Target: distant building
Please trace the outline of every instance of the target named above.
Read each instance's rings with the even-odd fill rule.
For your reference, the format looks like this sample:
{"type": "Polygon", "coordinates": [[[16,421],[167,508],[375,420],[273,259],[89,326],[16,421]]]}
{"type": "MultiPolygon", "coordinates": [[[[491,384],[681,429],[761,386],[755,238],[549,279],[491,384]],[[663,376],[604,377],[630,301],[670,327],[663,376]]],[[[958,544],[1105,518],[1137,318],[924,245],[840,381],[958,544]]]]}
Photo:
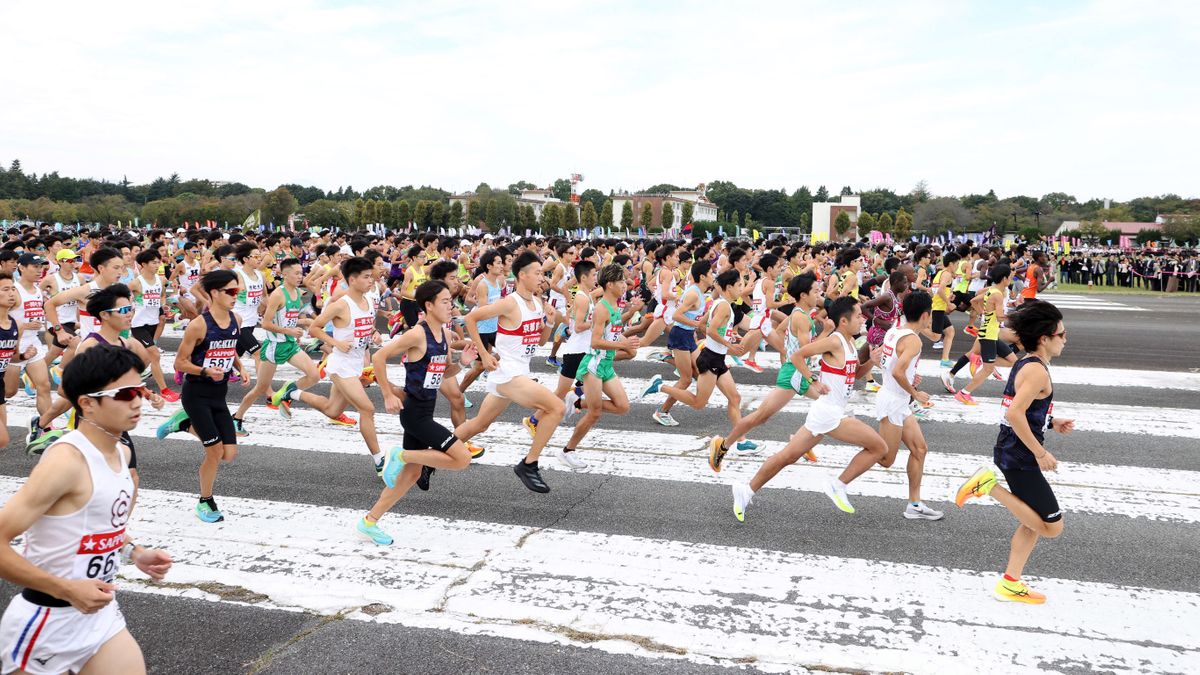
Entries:
{"type": "MultiPolygon", "coordinates": [[[[549,189],[530,189],[522,191],[519,195],[515,196],[517,207],[532,206],[536,218],[540,219],[544,208],[548,204],[557,204],[561,206],[572,206],[578,213],[579,205],[561,200],[554,197],[549,189]]],[[[461,204],[465,216],[467,212],[469,203],[478,197],[475,192],[468,192],[453,195],[448,199],[451,206],[456,202],[461,204]]]]}
{"type": "Polygon", "coordinates": [[[838,235],[834,225],[839,213],[847,212],[852,226],[844,234],[846,240],[855,239],[861,234],[857,232],[857,224],[861,209],[861,198],[857,195],[842,196],[840,202],[813,202],[812,207],[812,241],[817,242],[843,239],[842,235],[838,235]]]}
{"type": "Polygon", "coordinates": [[[626,203],[631,203],[634,221],[630,229],[635,230],[641,226],[640,217],[645,204],[651,204],[652,220],[651,228],[683,228],[682,213],[685,202],[693,205],[692,223],[717,221],[717,206],[705,196],[704,184],[694,190],[681,190],[662,193],[615,194],[611,196],[613,207],[613,221],[610,227],[621,228],[621,214],[626,203]],[[664,225],[662,221],[663,203],[670,204],[674,213],[672,221],[664,225]]]}

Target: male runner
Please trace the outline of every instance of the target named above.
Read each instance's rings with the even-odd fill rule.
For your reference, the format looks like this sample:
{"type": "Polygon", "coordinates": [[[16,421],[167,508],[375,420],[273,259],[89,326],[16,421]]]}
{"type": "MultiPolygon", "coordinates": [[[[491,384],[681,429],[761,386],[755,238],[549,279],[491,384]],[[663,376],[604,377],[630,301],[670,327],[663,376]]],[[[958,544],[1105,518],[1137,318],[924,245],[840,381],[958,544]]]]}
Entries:
{"type": "Polygon", "coordinates": [[[1005,319],[1005,301],[1011,279],[1011,273],[1008,265],[998,265],[989,271],[989,285],[973,298],[971,303],[975,313],[982,313],[982,321],[976,338],[981,366],[977,368],[972,368],[972,380],[955,394],[955,399],[966,405],[975,406],[979,405],[971,395],[995,370],[995,363],[998,357],[1008,359],[1013,353],[1007,344],[1000,339],[1001,324],[1005,319]]]}
{"type": "MultiPolygon", "coordinates": [[[[697,330],[704,326],[709,294],[715,282],[711,261],[701,260],[692,265],[689,271],[692,282],[681,294],[673,316],[674,324],[668,334],[667,344],[680,377],[673,387],[680,390],[688,390],[694,378],[697,347],[695,336],[697,330]]],[[[677,426],[678,422],[673,419],[671,410],[677,399],[669,396],[661,406],[652,413],[652,419],[663,426],[677,426]]],[[[655,375],[641,397],[658,390],[654,382],[661,382],[661,376],[655,375]]]]}
{"type": "MultiPolygon", "coordinates": [[[[41,256],[31,253],[23,253],[18,260],[19,280],[16,284],[20,302],[10,311],[10,316],[21,324],[22,332],[16,355],[5,375],[5,397],[10,398],[15,395],[21,383],[21,369],[36,393],[36,407],[39,414],[46,412],[51,406],[51,383],[47,356],[48,348],[40,337],[46,323],[46,315],[43,291],[38,287],[46,261],[41,256]],[[34,354],[28,358],[23,358],[30,347],[36,348],[34,354]]],[[[34,440],[43,432],[38,426],[35,415],[31,420],[27,442],[34,440]]]]}
{"type": "MultiPolygon", "coordinates": [[[[21,336],[21,323],[12,317],[10,313],[20,301],[12,276],[0,271],[0,377],[3,377],[13,358],[32,357],[36,352],[36,348],[30,346],[22,356],[16,352],[21,336]]],[[[10,440],[7,427],[7,411],[4,401],[0,401],[0,447],[7,447],[10,440]]],[[[0,391],[0,399],[4,399],[2,389],[0,391]]]]}
{"type": "Polygon", "coordinates": [[[168,388],[161,367],[161,352],[156,343],[156,334],[159,328],[162,307],[165,294],[166,282],[158,273],[161,260],[158,252],[152,248],[139,253],[136,258],[139,269],[137,276],[130,282],[129,289],[133,294],[135,306],[131,324],[131,335],[147,350],[149,363],[153,377],[164,399],[169,402],[178,402],[179,394],[168,388]]]}

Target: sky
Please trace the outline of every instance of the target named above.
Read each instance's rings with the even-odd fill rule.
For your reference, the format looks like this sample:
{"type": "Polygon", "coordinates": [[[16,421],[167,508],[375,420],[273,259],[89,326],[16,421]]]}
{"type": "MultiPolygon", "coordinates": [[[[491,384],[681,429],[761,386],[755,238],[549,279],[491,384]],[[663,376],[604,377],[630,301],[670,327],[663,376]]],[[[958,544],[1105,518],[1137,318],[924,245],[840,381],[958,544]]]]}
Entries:
{"type": "Polygon", "coordinates": [[[0,92],[0,163],[19,158],[25,170],[143,183],[165,175],[240,182],[269,189],[286,182],[322,187],[425,184],[460,191],[527,180],[543,186],[577,171],[585,177],[578,189],[635,190],[664,182],[689,187],[719,179],[754,188],[888,188],[905,193],[923,179],[937,196],[995,191],[1001,197],[1066,192],[1082,200],[1166,194],[1197,196],[1200,173],[1200,2],[854,2],[524,2],[325,2],[310,0],[97,3],[68,1],[0,3],[0,92]]]}

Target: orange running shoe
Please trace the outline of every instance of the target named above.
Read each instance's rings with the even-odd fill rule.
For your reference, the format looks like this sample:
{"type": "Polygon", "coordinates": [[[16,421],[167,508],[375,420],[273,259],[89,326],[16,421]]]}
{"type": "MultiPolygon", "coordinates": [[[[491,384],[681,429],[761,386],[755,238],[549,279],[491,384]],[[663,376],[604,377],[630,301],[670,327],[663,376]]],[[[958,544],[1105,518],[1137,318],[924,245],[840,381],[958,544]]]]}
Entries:
{"type": "Polygon", "coordinates": [[[986,496],[997,483],[995,472],[987,466],[982,466],[959,488],[955,498],[956,506],[961,507],[969,498],[986,496]]]}
{"type": "Polygon", "coordinates": [[[343,413],[336,418],[328,418],[330,423],[341,426],[351,427],[356,425],[357,421],[344,413],[343,413]]]}
{"type": "Polygon", "coordinates": [[[994,590],[995,597],[1002,601],[1027,603],[1028,604],[1044,604],[1047,596],[1029,589],[1021,580],[1011,581],[1002,576],[994,590]]]}

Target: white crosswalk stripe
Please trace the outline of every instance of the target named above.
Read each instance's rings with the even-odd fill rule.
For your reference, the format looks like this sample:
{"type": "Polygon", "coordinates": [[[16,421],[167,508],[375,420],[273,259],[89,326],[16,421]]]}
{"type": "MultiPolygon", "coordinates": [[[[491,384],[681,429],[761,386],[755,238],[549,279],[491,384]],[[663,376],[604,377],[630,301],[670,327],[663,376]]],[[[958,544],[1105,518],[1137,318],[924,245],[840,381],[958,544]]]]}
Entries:
{"type": "Polygon", "coordinates": [[[1138,307],[1117,302],[1106,297],[1068,294],[1053,292],[1048,292],[1041,295],[1039,299],[1043,299],[1053,304],[1060,309],[1069,309],[1095,311],[1137,312],[1148,311],[1146,308],[1138,307]]]}
{"type": "MultiPolygon", "coordinates": [[[[997,572],[775,550],[769,537],[752,546],[724,546],[667,538],[406,514],[403,502],[380,523],[397,541],[387,548],[359,539],[352,528],[370,504],[331,506],[220,496],[227,522],[206,526],[191,514],[195,495],[147,488],[140,495],[133,526],[139,539],[168,547],[177,561],[167,584],[155,584],[134,569],[124,569],[122,590],[312,613],[361,621],[593,648],[647,658],[733,666],[750,664],[766,672],[849,670],[937,673],[963,670],[964,659],[997,672],[1077,670],[1187,672],[1200,670],[1200,623],[1177,619],[1200,614],[1200,593],[1075,579],[1069,574],[1027,580],[1052,598],[1040,607],[995,602],[988,597],[997,572]]],[[[628,433],[621,421],[606,417],[577,451],[590,464],[582,473],[664,485],[722,486],[718,511],[731,521],[727,484],[748,478],[785,440],[769,439],[754,457],[731,452],[720,475],[707,468],[707,443],[728,424],[628,433]]],[[[1178,528],[1186,536],[1200,523],[1200,472],[1096,461],[1063,463],[1051,479],[1061,507],[1070,514],[1178,528]]],[[[973,409],[941,395],[923,427],[968,425],[987,447],[929,449],[922,495],[955,519],[1003,512],[991,499],[972,501],[963,512],[946,503],[966,475],[991,459],[1000,383],[987,384],[973,409]]],[[[260,405],[250,409],[243,453],[260,444],[304,457],[357,456],[364,479],[377,486],[358,430],[332,427],[321,414],[298,405],[289,423],[260,405]]],[[[1073,416],[1081,434],[1138,433],[1150,443],[1171,444],[1200,437],[1200,416],[1191,409],[1129,406],[1078,399],[1056,399],[1055,415],[1073,416]]],[[[858,448],[825,442],[817,447],[818,462],[790,466],[766,488],[791,498],[821,496],[825,480],[843,468],[858,448]]],[[[1055,367],[1055,383],[1084,386],[1120,380],[1125,386],[1200,392],[1200,374],[1055,367]]],[[[894,500],[897,529],[941,525],[900,520],[907,484],[904,449],[892,469],[874,468],[850,486],[850,497],[894,500]]],[[[475,464],[509,467],[527,452],[530,437],[520,424],[501,420],[474,440],[488,450],[475,464]]],[[[153,446],[154,429],[177,405],[147,412],[132,434],[141,454],[153,446]]],[[[21,394],[8,402],[9,423],[19,425],[33,414],[33,401],[21,394]]],[[[541,462],[547,482],[558,487],[567,471],[548,449],[541,462]]],[[[379,412],[376,419],[384,448],[399,440],[399,423],[379,412]]],[[[779,415],[799,427],[810,401],[796,398],[779,415]]],[[[770,392],[770,386],[758,384],[737,387],[747,408],[770,392]]],[[[863,394],[850,411],[873,424],[873,397],[863,394]]],[[[8,500],[22,479],[0,475],[0,500],[8,500]]],[[[633,400],[648,380],[631,376],[622,382],[633,400]]],[[[555,431],[550,449],[566,443],[572,421],[555,431]]],[[[763,353],[757,361],[770,370],[778,365],[778,355],[763,353]]],[[[926,536],[931,545],[953,545],[930,527],[926,536]]],[[[937,376],[937,363],[922,362],[921,375],[937,376]]],[[[725,399],[715,391],[708,407],[724,407],[725,399]]],[[[677,405],[676,418],[685,421],[694,411],[677,405]]],[[[478,384],[470,393],[477,405],[483,394],[478,384]]],[[[538,380],[551,385],[555,376],[538,372],[538,380]]],[[[997,546],[1008,536],[988,531],[997,546]]],[[[393,366],[388,374],[398,382],[402,368],[393,366]]],[[[284,368],[276,379],[295,376],[294,369],[284,368]]],[[[174,353],[162,357],[168,373],[174,353]]],[[[661,393],[642,402],[661,404],[661,393]]]]}

